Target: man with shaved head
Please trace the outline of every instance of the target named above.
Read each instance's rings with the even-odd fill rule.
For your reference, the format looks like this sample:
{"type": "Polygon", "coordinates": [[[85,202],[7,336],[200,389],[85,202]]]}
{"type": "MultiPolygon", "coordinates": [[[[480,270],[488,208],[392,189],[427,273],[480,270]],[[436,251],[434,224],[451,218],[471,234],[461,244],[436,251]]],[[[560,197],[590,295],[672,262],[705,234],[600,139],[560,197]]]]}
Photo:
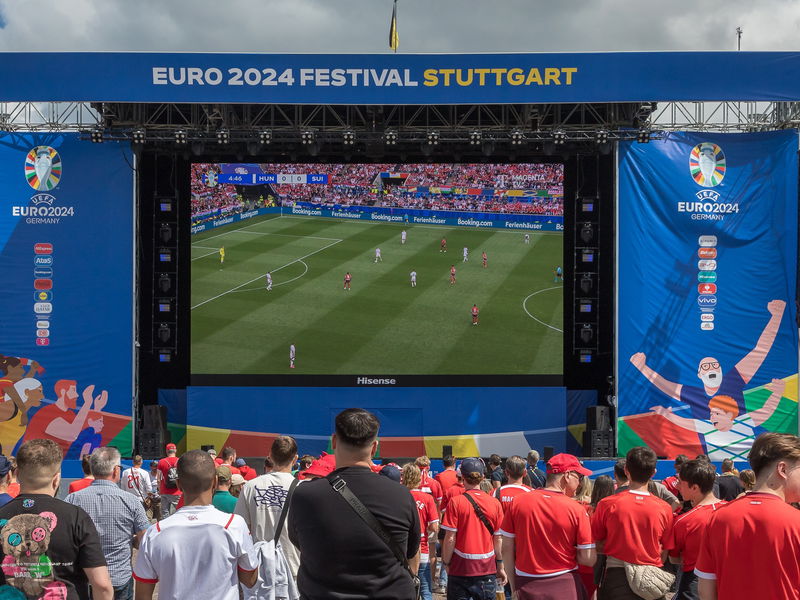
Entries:
{"type": "Polygon", "coordinates": [[[136,581],[136,600],[150,600],[158,582],[160,600],[183,598],[191,595],[191,590],[202,590],[203,597],[225,600],[239,600],[238,582],[252,588],[257,578],[258,561],[248,529],[242,517],[220,511],[211,504],[216,484],[216,466],[211,456],[203,450],[193,450],[184,454],[177,462],[178,486],[183,493],[184,506],[169,517],[149,528],[144,536],[132,575],[136,581]]]}

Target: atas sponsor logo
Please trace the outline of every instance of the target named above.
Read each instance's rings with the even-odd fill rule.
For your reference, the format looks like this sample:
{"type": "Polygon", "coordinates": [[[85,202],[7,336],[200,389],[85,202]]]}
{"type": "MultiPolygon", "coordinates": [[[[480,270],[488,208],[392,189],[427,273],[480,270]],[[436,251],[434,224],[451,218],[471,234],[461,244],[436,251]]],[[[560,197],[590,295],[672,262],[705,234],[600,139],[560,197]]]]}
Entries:
{"type": "Polygon", "coordinates": [[[52,279],[34,279],[34,290],[51,290],[53,286],[52,279]]]}
{"type": "Polygon", "coordinates": [[[57,186],[62,176],[62,169],[61,158],[58,152],[50,146],[37,146],[30,150],[26,157],[24,168],[24,172],[26,180],[33,189],[40,192],[50,191],[57,186]]]}
{"type": "Polygon", "coordinates": [[[698,293],[702,295],[705,294],[716,294],[717,290],[716,284],[710,283],[702,283],[698,285],[698,293]]]}
{"type": "Polygon", "coordinates": [[[706,322],[713,322],[715,319],[715,315],[712,313],[702,313],[700,317],[701,317],[701,321],[706,322]]]}
{"type": "Polygon", "coordinates": [[[698,281],[705,283],[712,283],[716,282],[717,278],[716,272],[712,271],[703,271],[698,273],[698,281]]]}
{"type": "Polygon", "coordinates": [[[702,259],[713,259],[717,258],[717,248],[712,248],[702,247],[698,249],[698,257],[702,259]]]}
{"type": "Polygon", "coordinates": [[[34,292],[34,300],[37,302],[48,302],[52,301],[53,296],[51,291],[42,290],[34,292]]]}
{"type": "Polygon", "coordinates": [[[701,322],[701,330],[707,330],[705,331],[713,330],[714,328],[714,323],[712,322],[701,322]]]}
{"type": "Polygon", "coordinates": [[[50,243],[36,243],[34,246],[34,250],[35,254],[40,255],[47,255],[52,254],[53,250],[53,245],[50,243]]]}
{"type": "Polygon", "coordinates": [[[716,271],[717,267],[717,260],[707,260],[703,259],[698,261],[698,270],[703,271],[716,271]]]}
{"type": "Polygon", "coordinates": [[[702,247],[717,247],[717,237],[713,235],[703,235],[698,237],[698,245],[702,247]]]}
{"type": "Polygon", "coordinates": [[[726,160],[725,155],[721,147],[716,144],[709,142],[702,142],[693,148],[690,154],[689,161],[690,174],[696,183],[701,186],[707,188],[715,187],[723,181],[726,171],[726,160]]]}
{"type": "Polygon", "coordinates": [[[53,263],[53,256],[36,256],[34,259],[34,266],[51,266],[53,263]]]}
{"type": "Polygon", "coordinates": [[[34,272],[34,276],[38,278],[48,278],[52,277],[53,273],[52,268],[48,267],[35,267],[34,272]]]}

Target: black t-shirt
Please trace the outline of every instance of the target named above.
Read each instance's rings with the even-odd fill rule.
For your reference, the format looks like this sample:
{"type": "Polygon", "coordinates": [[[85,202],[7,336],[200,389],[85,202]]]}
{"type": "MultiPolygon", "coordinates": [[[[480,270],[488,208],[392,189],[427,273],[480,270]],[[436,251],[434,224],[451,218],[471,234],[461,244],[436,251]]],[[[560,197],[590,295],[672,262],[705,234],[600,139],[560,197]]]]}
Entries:
{"type": "Polygon", "coordinates": [[[722,475],[717,478],[717,482],[719,487],[719,493],[718,497],[722,500],[727,501],[731,501],[737,498],[740,494],[744,492],[744,487],[739,478],[732,475],[722,475]]]}
{"type": "MultiPolygon", "coordinates": [[[[292,498],[287,522],[290,541],[300,549],[301,560],[298,575],[298,585],[302,600],[337,599],[413,600],[414,591],[410,576],[389,548],[358,515],[344,498],[332,488],[325,478],[303,483],[297,487],[292,498]]],[[[366,467],[344,467],[331,474],[341,476],[354,494],[386,529],[401,548],[406,549],[406,556],[411,559],[417,554],[420,540],[420,526],[416,504],[408,489],[386,477],[379,476],[366,467]]]]}
{"type": "Polygon", "coordinates": [[[501,483],[502,486],[507,483],[507,479],[505,475],[504,471],[501,466],[497,466],[491,473],[490,478],[492,482],[496,481],[501,483]]]}
{"type": "Polygon", "coordinates": [[[94,523],[83,509],[46,495],[38,494],[21,494],[16,498],[0,508],[0,540],[2,544],[2,573],[0,577],[0,598],[5,586],[12,586],[22,591],[27,598],[56,597],[71,600],[87,600],[89,596],[88,581],[82,569],[105,566],[106,562],[94,523]]]}
{"type": "Polygon", "coordinates": [[[531,487],[537,489],[545,487],[546,483],[546,476],[544,472],[537,467],[531,467],[529,464],[526,469],[531,482],[531,487]]]}

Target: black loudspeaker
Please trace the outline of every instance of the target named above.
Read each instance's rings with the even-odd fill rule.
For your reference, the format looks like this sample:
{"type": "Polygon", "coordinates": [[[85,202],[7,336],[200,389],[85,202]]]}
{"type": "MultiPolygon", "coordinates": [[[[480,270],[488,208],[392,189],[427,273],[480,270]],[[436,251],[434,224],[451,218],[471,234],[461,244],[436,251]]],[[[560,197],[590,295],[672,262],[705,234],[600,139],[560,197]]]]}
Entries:
{"type": "Polygon", "coordinates": [[[546,463],[551,459],[554,454],[554,447],[549,446],[545,446],[544,445],[543,450],[542,460],[546,463]]]}
{"type": "Polygon", "coordinates": [[[612,432],[609,430],[586,430],[583,436],[583,452],[585,456],[595,458],[604,457],[610,457],[612,452],[612,432]]]}
{"type": "Polygon", "coordinates": [[[138,438],[139,452],[144,459],[158,459],[165,456],[166,433],[164,429],[145,428],[139,429],[138,438]]]}
{"type": "Polygon", "coordinates": [[[586,424],[587,430],[597,430],[606,431],[611,429],[610,414],[609,408],[606,406],[591,406],[586,408],[586,424]]]}
{"type": "Polygon", "coordinates": [[[209,450],[216,450],[214,445],[201,445],[201,450],[205,452],[206,452],[209,450]]]}
{"type": "Polygon", "coordinates": [[[452,445],[443,445],[442,448],[442,458],[453,454],[453,449],[452,445]]]}
{"type": "Polygon", "coordinates": [[[143,429],[165,429],[167,426],[167,409],[165,406],[157,405],[143,405],[143,429]]]}

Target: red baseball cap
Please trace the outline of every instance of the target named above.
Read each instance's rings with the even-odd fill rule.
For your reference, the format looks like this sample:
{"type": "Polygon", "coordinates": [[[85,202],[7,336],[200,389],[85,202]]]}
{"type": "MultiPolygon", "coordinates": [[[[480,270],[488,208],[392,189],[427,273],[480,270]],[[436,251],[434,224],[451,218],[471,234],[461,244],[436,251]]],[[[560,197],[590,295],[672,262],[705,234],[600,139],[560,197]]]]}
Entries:
{"type": "Polygon", "coordinates": [[[177,450],[177,446],[173,443],[168,443],[166,446],[166,451],[177,450]]]}
{"type": "Polygon", "coordinates": [[[312,462],[308,469],[299,473],[298,478],[301,479],[305,479],[307,475],[322,477],[325,477],[335,470],[336,467],[335,456],[331,454],[328,454],[324,453],[317,459],[312,462]]]}
{"type": "Polygon", "coordinates": [[[548,474],[558,474],[573,471],[586,476],[592,475],[592,471],[583,467],[578,458],[570,454],[561,453],[556,455],[555,455],[547,462],[546,466],[548,474]]]}

